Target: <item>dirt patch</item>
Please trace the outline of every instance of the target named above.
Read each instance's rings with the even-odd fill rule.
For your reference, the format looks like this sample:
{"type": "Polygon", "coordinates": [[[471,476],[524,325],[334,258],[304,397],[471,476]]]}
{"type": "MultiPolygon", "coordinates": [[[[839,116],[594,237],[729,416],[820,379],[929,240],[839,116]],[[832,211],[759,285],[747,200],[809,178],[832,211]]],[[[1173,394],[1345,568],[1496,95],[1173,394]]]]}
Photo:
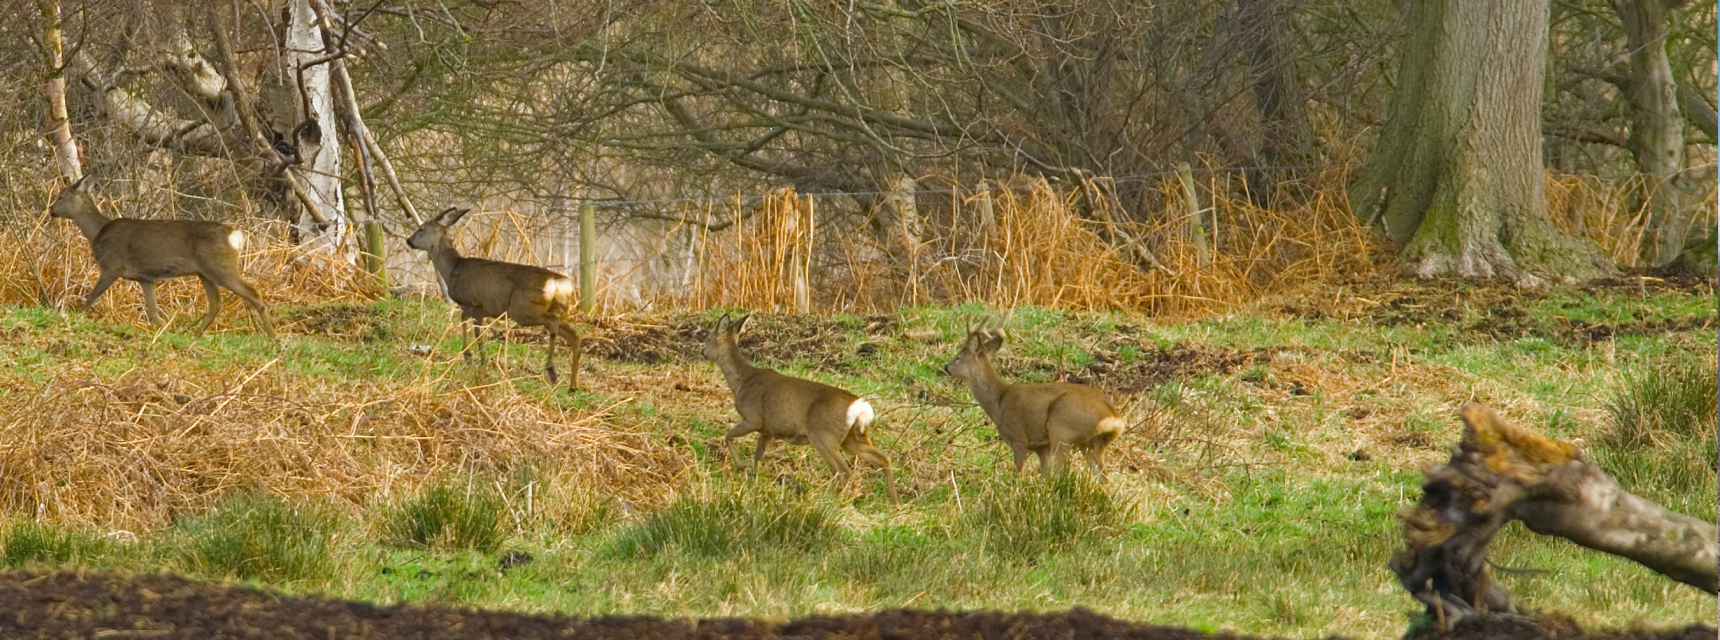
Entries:
{"type": "MultiPolygon", "coordinates": [[[[879,350],[878,342],[895,333],[898,328],[896,319],[891,316],[836,318],[813,316],[760,316],[753,318],[740,340],[741,349],[758,365],[776,367],[797,359],[811,360],[820,367],[838,370],[845,369],[850,355],[869,357],[879,350]],[[850,339],[861,338],[857,346],[850,346],[850,339]]],[[[669,325],[633,321],[624,319],[599,319],[592,324],[585,345],[587,354],[612,361],[640,364],[703,361],[702,348],[710,327],[708,323],[688,320],[669,325]]]]}
{"type": "MultiPolygon", "coordinates": [[[[1552,290],[1525,290],[1497,283],[1476,287],[1461,283],[1418,283],[1406,281],[1366,284],[1335,299],[1301,299],[1277,306],[1278,313],[1313,321],[1331,318],[1363,321],[1383,326],[1448,326],[1459,330],[1453,336],[1463,342],[1505,341],[1535,337],[1569,347],[1585,347],[1621,336],[1649,336],[1712,330],[1718,322],[1713,314],[1668,318],[1632,318],[1618,322],[1592,323],[1584,320],[1532,313],[1531,309],[1543,304],[1552,290]]],[[[1688,295],[1714,295],[1714,283],[1701,277],[1670,273],[1655,275],[1641,270],[1616,278],[1597,280],[1584,285],[1583,290],[1594,295],[1640,297],[1664,293],[1688,295]]]]}
{"type": "Polygon", "coordinates": [[[1102,351],[1091,352],[1095,361],[1083,369],[1068,371],[1053,371],[1053,378],[1059,381],[1095,385],[1119,394],[1136,394],[1174,379],[1183,379],[1203,375],[1227,375],[1258,365],[1269,364],[1280,348],[1260,348],[1248,350],[1191,346],[1182,342],[1168,347],[1145,347],[1136,359],[1122,362],[1116,355],[1102,351]]]}
{"type": "MultiPolygon", "coordinates": [[[[250,588],[191,581],[171,575],[124,576],[106,573],[13,571],[0,576],[0,636],[48,638],[89,637],[207,638],[214,637],[274,638],[592,638],[639,639],[660,638],[728,640],[805,638],[852,639],[1128,638],[1146,640],[1190,640],[1236,637],[1123,621],[1080,609],[1045,614],[898,610],[782,621],[738,619],[669,620],[635,616],[580,618],[558,615],[537,615],[414,604],[383,606],[318,597],[289,596],[250,588]]],[[[1553,617],[1465,620],[1450,631],[1418,636],[1429,640],[1619,638],[1677,640],[1715,637],[1715,629],[1699,626],[1654,632],[1584,634],[1565,618],[1553,617]]]]}
{"type": "Polygon", "coordinates": [[[290,310],[281,320],[279,329],[282,333],[308,335],[323,335],[331,338],[367,342],[390,339],[387,325],[373,305],[353,303],[337,303],[290,310]]]}

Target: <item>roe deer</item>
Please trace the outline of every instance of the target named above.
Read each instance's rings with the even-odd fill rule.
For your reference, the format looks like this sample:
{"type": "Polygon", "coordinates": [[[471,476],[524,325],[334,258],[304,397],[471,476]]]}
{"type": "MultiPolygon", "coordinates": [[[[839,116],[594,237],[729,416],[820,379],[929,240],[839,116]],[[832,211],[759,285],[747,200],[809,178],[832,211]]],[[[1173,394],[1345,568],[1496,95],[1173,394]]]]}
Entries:
{"type": "Polygon", "coordinates": [[[460,308],[463,320],[474,321],[475,342],[482,345],[483,325],[488,319],[505,316],[521,326],[542,326],[549,336],[545,371],[552,384],[559,379],[553,363],[556,341],[559,336],[568,342],[572,351],[569,389],[576,389],[582,340],[569,319],[575,308],[575,284],[572,279],[541,267],[461,256],[453,246],[451,228],[468,213],[469,209],[449,208],[423,224],[408,238],[408,246],[427,252],[436,271],[447,287],[447,294],[460,308]]]}
{"type": "Polygon", "coordinates": [[[1080,449],[1100,479],[1104,478],[1103,449],[1125,429],[1125,423],[1103,393],[1091,387],[1067,383],[1004,383],[988,359],[1001,347],[1006,337],[1004,330],[969,327],[965,344],[956,357],[943,367],[946,372],[965,381],[977,402],[996,426],[1000,437],[1012,450],[1016,472],[1021,473],[1029,450],[1039,457],[1041,474],[1046,475],[1063,467],[1070,448],[1080,449]]]}
{"type": "Polygon", "coordinates": [[[208,303],[206,312],[194,335],[201,336],[213,322],[219,311],[220,287],[224,287],[238,295],[257,313],[263,330],[272,340],[275,336],[270,317],[255,288],[242,278],[238,252],[245,244],[244,232],[214,221],[110,219],[99,211],[92,196],[82,189],[87,176],[60,191],[49,210],[50,217],[67,219],[74,223],[89,242],[100,273],[98,281],[83,303],[82,310],[87,312],[119,277],[136,281],[141,285],[147,315],[152,326],[160,327],[163,323],[155,298],[155,281],[197,274],[203,285],[208,303]]]}
{"type": "Polygon", "coordinates": [[[891,505],[899,504],[889,459],[871,444],[867,430],[874,418],[874,411],[867,401],[846,390],[809,380],[788,376],[769,369],[752,366],[738,346],[737,336],[750,319],[750,315],[731,322],[726,314],[710,333],[703,349],[703,355],[717,364],[732,394],[741,423],[726,433],[725,448],[731,448],[735,438],[754,432],[759,433],[753,466],[756,474],[769,443],[776,438],[796,444],[810,444],[836,471],[842,487],[847,485],[851,468],[841,450],[883,469],[886,488],[891,505]]]}

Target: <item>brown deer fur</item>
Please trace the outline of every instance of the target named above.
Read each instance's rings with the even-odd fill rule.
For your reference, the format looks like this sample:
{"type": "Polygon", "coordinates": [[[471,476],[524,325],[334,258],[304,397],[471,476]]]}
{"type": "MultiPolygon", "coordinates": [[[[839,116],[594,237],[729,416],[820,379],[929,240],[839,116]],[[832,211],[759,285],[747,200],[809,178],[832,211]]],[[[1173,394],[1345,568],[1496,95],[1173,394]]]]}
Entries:
{"type": "Polygon", "coordinates": [[[447,294],[461,310],[463,319],[474,322],[475,342],[482,344],[484,322],[504,315],[519,325],[544,327],[549,337],[545,370],[552,384],[559,379],[553,363],[557,337],[567,340],[572,352],[569,387],[576,389],[582,340],[569,319],[576,308],[575,284],[572,279],[541,267],[461,256],[453,246],[451,230],[470,210],[450,208],[422,225],[407,241],[410,247],[428,252],[435,269],[447,288],[447,294]]]}
{"type": "Polygon", "coordinates": [[[202,335],[214,321],[219,311],[220,287],[224,287],[241,297],[258,315],[262,329],[271,339],[275,336],[269,315],[256,290],[242,278],[238,250],[244,246],[244,233],[222,223],[212,221],[111,219],[101,213],[90,195],[83,190],[84,178],[60,191],[50,208],[49,217],[67,219],[74,223],[90,243],[94,258],[100,270],[99,279],[81,307],[87,312],[117,279],[123,278],[140,283],[149,320],[153,326],[162,326],[162,318],[155,299],[155,281],[197,274],[202,283],[208,300],[207,310],[194,335],[202,335]]]}
{"type": "Polygon", "coordinates": [[[737,338],[750,316],[731,322],[725,315],[709,334],[702,353],[718,365],[732,394],[741,423],[727,432],[724,444],[731,448],[733,439],[754,432],[759,434],[754,457],[754,472],[760,467],[764,453],[772,440],[783,440],[796,444],[810,444],[835,470],[842,485],[846,486],[851,471],[842,450],[883,469],[887,493],[892,504],[899,504],[889,459],[871,444],[867,430],[875,415],[869,402],[843,389],[813,381],[784,375],[773,370],[752,366],[738,346],[737,338]]]}
{"type": "Polygon", "coordinates": [[[1017,474],[1022,470],[1029,451],[1039,457],[1041,474],[1046,474],[1063,468],[1070,448],[1081,450],[1096,474],[1104,478],[1103,449],[1125,429],[1126,424],[1102,392],[1090,387],[1067,383],[1005,383],[988,360],[1002,345],[1007,335],[1000,329],[970,328],[962,350],[944,368],[946,372],[964,380],[978,403],[996,426],[1000,437],[1011,449],[1017,474]]]}

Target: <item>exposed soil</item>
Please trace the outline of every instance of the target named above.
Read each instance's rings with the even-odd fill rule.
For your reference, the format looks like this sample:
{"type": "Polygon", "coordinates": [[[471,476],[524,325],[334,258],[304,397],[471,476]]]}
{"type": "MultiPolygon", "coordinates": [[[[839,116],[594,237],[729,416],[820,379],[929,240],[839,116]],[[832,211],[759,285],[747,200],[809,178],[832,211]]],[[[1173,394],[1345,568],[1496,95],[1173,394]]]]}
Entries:
{"type": "Polygon", "coordinates": [[[1084,384],[1093,384],[1120,394],[1136,394],[1174,379],[1183,379],[1203,375],[1226,375],[1258,365],[1268,364],[1281,349],[1263,348],[1240,350],[1212,347],[1192,347],[1182,342],[1166,348],[1153,347],[1143,350],[1138,358],[1127,362],[1120,361],[1113,355],[1100,351],[1093,352],[1095,361],[1083,371],[1065,372],[1056,377],[1061,380],[1084,384]]]}
{"type": "MultiPolygon", "coordinates": [[[[1170,640],[1237,637],[1118,620],[1081,609],[1046,614],[898,610],[782,621],[737,619],[669,620],[636,616],[576,617],[473,610],[421,604],[383,606],[318,597],[289,596],[250,588],[191,581],[168,575],[123,576],[101,572],[0,572],[0,638],[38,638],[418,638],[761,639],[956,639],[1119,638],[1170,640]]],[[[1470,619],[1451,630],[1418,636],[1432,640],[1617,638],[1677,640],[1714,639],[1715,629],[1698,626],[1668,631],[1584,634],[1565,618],[1555,616],[1535,618],[1470,619]]]]}
{"type": "Polygon", "coordinates": [[[355,340],[368,342],[390,338],[386,323],[373,305],[353,303],[335,303],[291,310],[277,321],[279,331],[291,334],[315,334],[337,339],[355,340]]]}
{"type": "MultiPolygon", "coordinates": [[[[1553,290],[1525,290],[1502,284],[1471,285],[1459,282],[1417,283],[1411,280],[1360,283],[1355,290],[1340,299],[1300,300],[1278,307],[1280,313],[1309,320],[1332,318],[1364,321],[1383,326],[1447,325],[1461,330],[1456,337],[1460,340],[1512,340],[1534,336],[1569,347],[1583,347],[1612,340],[1619,336],[1651,336],[1713,329],[1717,322],[1714,315],[1654,319],[1635,317],[1619,323],[1592,323],[1574,318],[1532,317],[1530,310],[1553,290]]],[[[1715,289],[1714,281],[1677,272],[1635,271],[1619,277],[1593,281],[1583,286],[1584,291],[1595,295],[1639,298],[1660,293],[1678,293],[1688,295],[1711,295],[1715,289]]]]}
{"type": "MultiPolygon", "coordinates": [[[[760,316],[754,318],[740,340],[741,347],[756,364],[775,367],[796,359],[810,359],[824,367],[839,370],[845,369],[850,355],[868,357],[877,351],[876,343],[870,339],[889,335],[897,329],[896,318],[889,316],[862,317],[857,319],[810,316],[760,316]],[[856,335],[867,336],[869,340],[851,348],[848,342],[856,335]]],[[[641,364],[703,361],[702,348],[710,328],[709,324],[689,320],[670,325],[643,324],[622,319],[600,319],[591,324],[584,345],[587,354],[612,361],[641,364]]]]}

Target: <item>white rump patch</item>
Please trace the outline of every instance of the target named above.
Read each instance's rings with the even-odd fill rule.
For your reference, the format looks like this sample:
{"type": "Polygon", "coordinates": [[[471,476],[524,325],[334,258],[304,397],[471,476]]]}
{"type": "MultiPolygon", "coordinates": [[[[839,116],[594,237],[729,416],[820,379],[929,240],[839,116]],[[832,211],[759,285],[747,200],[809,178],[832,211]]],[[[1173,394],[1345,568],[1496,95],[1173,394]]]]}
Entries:
{"type": "Polygon", "coordinates": [[[245,243],[245,235],[241,230],[233,229],[228,235],[228,243],[236,250],[243,250],[245,243]]]}
{"type": "Polygon", "coordinates": [[[867,428],[874,419],[875,415],[872,406],[864,399],[857,399],[848,407],[847,416],[847,426],[857,428],[860,434],[864,435],[867,428]]]}
{"type": "Polygon", "coordinates": [[[1108,432],[1120,435],[1128,425],[1122,418],[1116,416],[1112,416],[1103,419],[1098,422],[1096,432],[1100,433],[1104,433],[1108,432]]]}
{"type": "Polygon", "coordinates": [[[563,277],[549,279],[545,281],[543,292],[545,300],[551,300],[572,297],[574,293],[574,283],[570,278],[563,277]]]}

